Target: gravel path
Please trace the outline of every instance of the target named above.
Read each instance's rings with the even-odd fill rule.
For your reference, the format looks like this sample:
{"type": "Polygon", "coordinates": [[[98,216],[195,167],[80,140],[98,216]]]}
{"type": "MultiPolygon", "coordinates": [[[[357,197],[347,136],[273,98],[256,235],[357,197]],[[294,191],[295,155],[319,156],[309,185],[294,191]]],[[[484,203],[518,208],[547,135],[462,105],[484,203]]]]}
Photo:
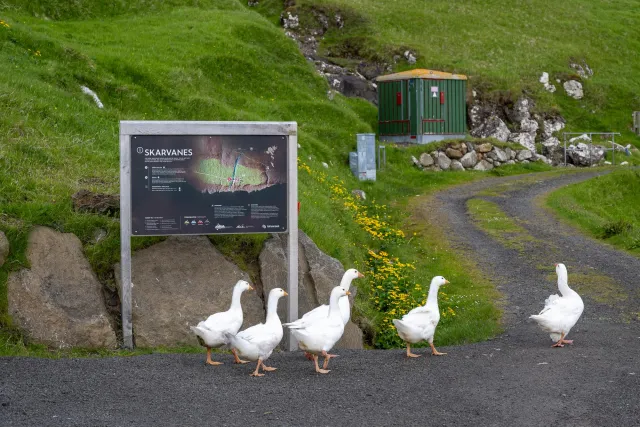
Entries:
{"type": "Polygon", "coordinates": [[[640,328],[637,321],[629,321],[625,313],[638,312],[637,276],[640,271],[640,260],[601,245],[557,222],[534,203],[536,197],[558,186],[594,176],[590,173],[561,176],[513,177],[487,180],[440,193],[433,208],[461,238],[454,243],[478,260],[505,294],[507,332],[494,340],[471,345],[437,348],[449,355],[408,360],[401,351],[339,351],[340,357],[331,361],[331,374],[318,376],[299,352],[274,354],[268,364],[280,368],[262,378],[248,377],[253,367],[232,365],[231,355],[222,356],[226,364],[217,368],[203,365],[204,355],[155,355],[119,358],[46,360],[29,358],[0,358],[0,426],[206,426],[265,425],[372,426],[444,425],[467,426],[536,426],[557,423],[566,426],[638,426],[640,378],[640,328]],[[571,333],[576,345],[552,350],[550,339],[525,318],[541,309],[545,297],[555,290],[555,283],[539,265],[559,260],[568,265],[570,285],[573,271],[586,271],[609,279],[607,284],[627,297],[621,304],[594,292],[599,302],[585,295],[585,314],[571,333]],[[539,239],[523,251],[510,250],[475,227],[466,212],[465,202],[485,188],[509,189],[502,197],[481,196],[498,203],[504,211],[521,221],[526,230],[539,239]]]}

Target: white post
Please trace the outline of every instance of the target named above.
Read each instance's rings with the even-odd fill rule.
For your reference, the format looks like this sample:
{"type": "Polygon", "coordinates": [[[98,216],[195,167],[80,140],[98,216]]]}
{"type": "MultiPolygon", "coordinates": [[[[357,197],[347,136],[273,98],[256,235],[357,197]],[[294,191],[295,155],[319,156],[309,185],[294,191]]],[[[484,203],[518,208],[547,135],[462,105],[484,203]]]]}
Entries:
{"type": "Polygon", "coordinates": [[[122,135],[122,129],[121,127],[120,142],[120,212],[121,234],[121,287],[120,291],[121,299],[121,313],[123,337],[123,347],[127,349],[133,349],[132,320],[131,285],[131,166],[130,135],[122,135]]]}
{"type": "MultiPolygon", "coordinates": [[[[287,318],[287,322],[292,322],[298,319],[298,205],[297,172],[297,124],[295,124],[289,135],[288,178],[288,268],[288,287],[287,291],[289,295],[287,299],[288,309],[287,318]]],[[[290,330],[288,334],[287,350],[292,351],[297,350],[297,342],[290,330]]]]}

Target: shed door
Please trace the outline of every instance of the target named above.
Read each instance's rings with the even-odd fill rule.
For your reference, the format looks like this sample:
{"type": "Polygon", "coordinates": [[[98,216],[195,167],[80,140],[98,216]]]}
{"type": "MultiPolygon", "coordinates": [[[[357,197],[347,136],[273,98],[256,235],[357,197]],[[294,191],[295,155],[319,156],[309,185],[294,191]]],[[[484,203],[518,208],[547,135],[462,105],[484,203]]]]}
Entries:
{"type": "Polygon", "coordinates": [[[446,133],[447,123],[447,107],[446,80],[433,80],[423,79],[424,88],[422,92],[423,96],[423,114],[421,118],[422,134],[442,134],[446,133]]]}

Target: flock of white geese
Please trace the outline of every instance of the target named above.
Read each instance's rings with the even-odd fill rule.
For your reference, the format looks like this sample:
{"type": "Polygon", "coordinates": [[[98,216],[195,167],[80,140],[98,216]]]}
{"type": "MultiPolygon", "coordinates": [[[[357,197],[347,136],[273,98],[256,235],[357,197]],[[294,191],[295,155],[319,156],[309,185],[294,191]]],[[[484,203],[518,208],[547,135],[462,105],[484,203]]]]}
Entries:
{"type": "MultiPolygon", "coordinates": [[[[241,296],[244,291],[253,289],[250,284],[243,280],[238,281],[235,285],[229,310],[213,314],[196,326],[191,326],[199,341],[207,350],[206,364],[219,366],[223,363],[211,360],[211,349],[225,346],[231,349],[236,363],[250,363],[242,357],[258,363],[251,376],[264,376],[260,371],[273,371],[277,369],[264,364],[283,338],[283,326],[288,327],[307,357],[314,362],[316,372],[326,374],[328,363],[336,355],[329,353],[342,336],[346,325],[350,318],[351,309],[348,297],[353,279],[365,277],[355,269],[349,269],[344,274],[340,284],[332,290],[328,305],[322,305],[310,311],[294,322],[282,324],[277,312],[278,301],[288,293],[279,287],[270,291],[267,303],[266,321],[240,331],[243,320],[241,296]],[[323,365],[320,369],[318,356],[324,357],[323,365]]],[[[564,264],[555,264],[560,295],[554,294],[547,298],[540,314],[530,316],[545,331],[549,333],[555,348],[574,342],[565,338],[582,314],[584,307],[581,297],[568,286],[568,273],[564,264]]],[[[428,341],[433,355],[442,355],[446,354],[437,351],[433,343],[436,328],[440,319],[437,296],[440,287],[449,283],[443,276],[437,276],[432,279],[425,306],[415,307],[400,319],[393,319],[398,334],[406,344],[407,357],[420,357],[411,352],[411,344],[428,341]]]]}

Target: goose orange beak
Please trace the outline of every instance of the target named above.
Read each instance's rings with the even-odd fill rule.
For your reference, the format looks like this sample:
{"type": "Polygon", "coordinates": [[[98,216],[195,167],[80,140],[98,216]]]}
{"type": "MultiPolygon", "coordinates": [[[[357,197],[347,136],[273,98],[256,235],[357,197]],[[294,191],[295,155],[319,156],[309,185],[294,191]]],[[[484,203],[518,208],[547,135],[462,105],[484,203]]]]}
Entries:
{"type": "Polygon", "coordinates": [[[346,291],[346,295],[351,295],[351,292],[350,291],[346,291]]]}
{"type": "Polygon", "coordinates": [[[450,284],[450,282],[449,281],[445,279],[445,283],[444,281],[445,284],[450,284]]]}
{"type": "Polygon", "coordinates": [[[364,278],[365,277],[362,273],[358,272],[358,276],[356,277],[360,278],[364,278]]]}
{"type": "Polygon", "coordinates": [[[289,295],[285,290],[284,292],[284,296],[288,296],[289,295]]]}
{"type": "Polygon", "coordinates": [[[249,284],[248,290],[254,290],[254,288],[250,285],[249,284]]]}

